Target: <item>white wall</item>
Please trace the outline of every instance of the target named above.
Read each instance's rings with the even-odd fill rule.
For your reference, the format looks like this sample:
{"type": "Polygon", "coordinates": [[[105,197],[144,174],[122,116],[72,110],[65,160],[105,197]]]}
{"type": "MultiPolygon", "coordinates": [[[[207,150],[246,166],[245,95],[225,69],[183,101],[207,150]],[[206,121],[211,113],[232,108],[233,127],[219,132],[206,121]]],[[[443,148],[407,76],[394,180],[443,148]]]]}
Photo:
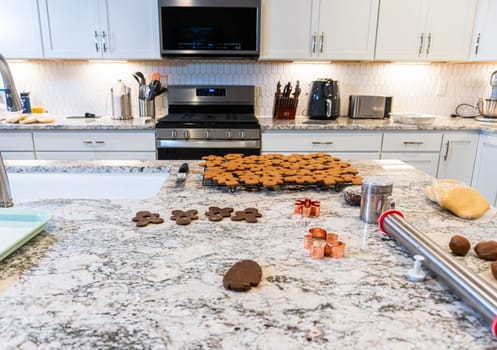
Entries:
{"type": "Polygon", "coordinates": [[[109,91],[115,80],[122,79],[132,88],[134,115],[137,115],[137,82],[131,77],[132,72],[141,71],[147,76],[156,71],[168,76],[168,84],[248,84],[256,86],[256,113],[260,116],[270,116],[276,83],[300,80],[303,88],[298,110],[298,114],[305,114],[310,82],[317,78],[330,78],[339,80],[342,99],[342,115],[347,113],[348,98],[350,94],[394,95],[393,106],[394,111],[422,112],[443,115],[450,115],[459,103],[475,103],[479,97],[488,97],[490,93],[489,79],[492,72],[497,70],[497,64],[439,64],[419,65],[375,63],[337,63],[317,64],[273,63],[242,61],[189,61],[176,60],[170,61],[111,63],[92,63],[84,61],[45,61],[13,62],[9,63],[19,91],[30,91],[32,105],[43,106],[51,113],[64,115],[91,112],[99,114],[110,114],[110,104],[109,91]],[[437,97],[437,90],[443,90],[446,86],[444,94],[437,97]]]}

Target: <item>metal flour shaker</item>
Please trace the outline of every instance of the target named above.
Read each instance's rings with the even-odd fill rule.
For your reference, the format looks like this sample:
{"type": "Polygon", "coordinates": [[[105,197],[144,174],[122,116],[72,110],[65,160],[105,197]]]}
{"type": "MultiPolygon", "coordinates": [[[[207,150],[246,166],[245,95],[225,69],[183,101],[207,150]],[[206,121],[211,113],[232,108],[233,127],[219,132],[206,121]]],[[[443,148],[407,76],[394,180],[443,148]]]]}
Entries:
{"type": "Polygon", "coordinates": [[[377,223],[379,218],[384,211],[394,208],[395,204],[392,195],[393,184],[387,177],[379,176],[371,176],[363,179],[360,209],[360,219],[368,223],[377,223]]]}

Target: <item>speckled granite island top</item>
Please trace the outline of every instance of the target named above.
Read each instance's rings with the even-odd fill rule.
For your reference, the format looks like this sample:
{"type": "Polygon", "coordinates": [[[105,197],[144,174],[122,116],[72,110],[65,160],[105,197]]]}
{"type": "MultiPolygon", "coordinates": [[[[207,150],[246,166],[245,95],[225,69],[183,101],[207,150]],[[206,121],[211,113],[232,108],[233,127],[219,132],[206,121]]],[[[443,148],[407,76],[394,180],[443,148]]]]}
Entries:
{"type": "MultiPolygon", "coordinates": [[[[176,185],[177,162],[171,162],[172,171],[157,197],[140,200],[49,200],[15,203],[18,208],[42,209],[53,214],[46,230],[0,264],[0,348],[7,349],[365,349],[488,349],[497,347],[497,343],[486,324],[431,274],[421,283],[409,282],[406,273],[413,263],[411,254],[387,236],[380,234],[376,226],[366,224],[359,219],[359,208],[346,205],[340,193],[332,191],[291,191],[231,192],[214,187],[201,187],[201,170],[192,163],[190,173],[183,185],[176,185]],[[345,259],[312,260],[303,247],[303,234],[313,225],[337,232],[346,245],[345,259]],[[260,285],[246,293],[225,290],[222,284],[223,274],[240,259],[253,259],[261,265],[263,273],[260,285]],[[239,209],[256,206],[264,216],[256,224],[226,220],[210,223],[203,214],[209,206],[229,206],[239,209]],[[293,218],[293,201],[304,196],[321,201],[321,216],[306,223],[293,218]],[[165,223],[138,228],[131,220],[137,210],[148,210],[160,213],[166,219],[165,223]],[[168,219],[173,209],[198,209],[201,218],[186,227],[177,225],[168,219]]],[[[425,197],[424,190],[431,178],[395,160],[353,163],[363,175],[388,175],[394,182],[394,198],[408,220],[448,251],[447,242],[454,233],[465,234],[473,243],[495,237],[497,218],[467,222],[441,210],[425,197]]],[[[477,259],[472,251],[467,257],[457,259],[497,287],[489,271],[489,263],[477,259]]]]}

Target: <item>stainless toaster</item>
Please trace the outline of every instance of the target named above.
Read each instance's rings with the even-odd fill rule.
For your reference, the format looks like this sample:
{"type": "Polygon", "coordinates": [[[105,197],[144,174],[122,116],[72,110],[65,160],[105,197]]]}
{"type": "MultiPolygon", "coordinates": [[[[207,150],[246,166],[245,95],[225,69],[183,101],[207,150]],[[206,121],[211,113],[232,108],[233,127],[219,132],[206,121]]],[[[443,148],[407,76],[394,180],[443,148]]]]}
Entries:
{"type": "Polygon", "coordinates": [[[389,117],[389,113],[391,112],[392,98],[391,96],[382,96],[350,95],[349,98],[348,115],[350,118],[359,119],[359,118],[366,119],[381,119],[389,117]]]}

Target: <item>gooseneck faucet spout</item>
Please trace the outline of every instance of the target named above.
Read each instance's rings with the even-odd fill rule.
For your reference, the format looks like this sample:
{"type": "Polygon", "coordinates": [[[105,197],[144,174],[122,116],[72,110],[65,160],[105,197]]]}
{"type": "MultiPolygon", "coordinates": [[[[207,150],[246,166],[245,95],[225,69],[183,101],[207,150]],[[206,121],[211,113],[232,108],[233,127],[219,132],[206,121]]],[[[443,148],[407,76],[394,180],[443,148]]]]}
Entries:
{"type": "Polygon", "coordinates": [[[6,170],[4,162],[2,156],[1,152],[0,155],[0,207],[11,207],[13,206],[13,202],[11,194],[10,187],[6,170]]]}
{"type": "Polygon", "coordinates": [[[11,72],[7,62],[3,55],[0,52],[0,75],[2,78],[5,92],[6,100],[7,110],[13,112],[22,111],[22,106],[11,72]]]}

